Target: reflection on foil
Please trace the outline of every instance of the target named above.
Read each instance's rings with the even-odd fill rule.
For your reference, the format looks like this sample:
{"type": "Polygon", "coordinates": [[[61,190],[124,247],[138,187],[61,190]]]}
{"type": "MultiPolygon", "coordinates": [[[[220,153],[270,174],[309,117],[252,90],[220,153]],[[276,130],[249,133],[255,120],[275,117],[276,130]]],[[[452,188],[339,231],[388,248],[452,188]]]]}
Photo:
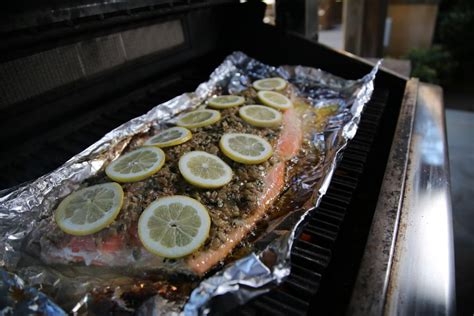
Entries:
{"type": "Polygon", "coordinates": [[[187,315],[195,315],[208,314],[210,309],[207,305],[213,297],[218,298],[213,302],[221,313],[222,312],[246,301],[257,295],[262,294],[269,290],[262,287],[267,284],[268,275],[272,273],[267,266],[254,254],[250,255],[237,261],[228,268],[210,277],[200,284],[198,288],[194,290],[190,298],[189,303],[185,305],[184,312],[187,315]],[[219,305],[218,299],[225,300],[225,304],[220,304],[220,308],[216,305],[219,305]]]}
{"type": "Polygon", "coordinates": [[[45,295],[36,289],[32,287],[25,286],[24,281],[12,273],[0,270],[0,276],[1,280],[0,287],[0,315],[46,315],[63,316],[67,315],[64,311],[55,304],[45,295]]]}
{"type": "MultiPolygon", "coordinates": [[[[147,113],[128,122],[108,133],[102,139],[71,159],[58,169],[18,189],[10,191],[0,198],[0,263],[2,267],[21,276],[29,286],[53,289],[57,292],[71,293],[72,297],[82,297],[63,308],[74,313],[88,313],[89,292],[91,288],[106,284],[115,299],[116,306],[124,305],[119,294],[121,287],[128,285],[131,279],[87,274],[87,270],[50,267],[34,258],[26,258],[22,250],[22,244],[39,219],[51,216],[57,201],[79,188],[82,182],[102,171],[104,166],[123,151],[133,136],[165,123],[184,110],[199,107],[205,99],[214,94],[240,92],[248,88],[254,80],[267,77],[280,76],[292,83],[298,95],[308,100],[313,107],[320,108],[329,105],[336,107],[338,113],[330,118],[324,131],[312,136],[313,145],[323,153],[324,161],[296,182],[303,187],[310,187],[317,181],[317,189],[303,208],[292,211],[271,225],[255,242],[255,252],[227,266],[220,271],[200,282],[187,302],[170,301],[158,295],[153,296],[134,311],[141,315],[176,314],[182,312],[189,315],[206,314],[211,310],[221,312],[229,309],[267,291],[273,286],[280,283],[290,272],[290,251],[299,226],[309,212],[318,206],[321,196],[325,193],[341,152],[356,132],[361,113],[373,90],[373,82],[380,63],[366,76],[356,81],[346,80],[313,68],[298,66],[270,67],[239,52],[235,52],[226,58],[222,64],[211,74],[209,81],[201,84],[194,93],[184,94],[157,106],[147,113]],[[33,262],[26,266],[19,262],[33,262]]],[[[44,295],[37,291],[34,297],[29,297],[25,304],[30,307],[39,306],[38,299],[51,310],[51,315],[65,314],[44,295]]],[[[5,278],[1,283],[2,289],[9,284],[5,278]]],[[[8,276],[18,278],[13,273],[8,276]]]]}

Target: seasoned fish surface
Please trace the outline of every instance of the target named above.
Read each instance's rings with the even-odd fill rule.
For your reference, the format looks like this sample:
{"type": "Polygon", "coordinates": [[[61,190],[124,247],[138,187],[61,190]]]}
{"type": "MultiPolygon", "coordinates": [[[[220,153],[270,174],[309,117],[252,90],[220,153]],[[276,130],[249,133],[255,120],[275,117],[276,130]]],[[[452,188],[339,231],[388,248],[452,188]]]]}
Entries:
{"type": "MultiPolygon", "coordinates": [[[[289,162],[300,153],[303,142],[304,126],[302,119],[304,112],[293,108],[284,111],[282,125],[275,128],[257,128],[239,118],[238,107],[221,110],[222,119],[215,124],[191,130],[193,134],[192,139],[182,144],[163,149],[166,155],[166,163],[159,172],[143,180],[137,182],[122,184],[125,195],[122,209],[116,220],[107,228],[95,234],[81,237],[69,235],[60,230],[52,218],[44,220],[36,231],[38,236],[32,243],[39,242],[41,259],[50,264],[61,264],[78,263],[82,264],[115,267],[131,267],[135,269],[149,268],[196,274],[203,274],[225,259],[249,234],[262,219],[287,185],[290,177],[288,171],[289,162]],[[208,209],[212,224],[207,241],[199,250],[184,258],[175,260],[164,259],[149,253],[143,248],[137,234],[137,222],[144,209],[152,202],[158,198],[172,195],[186,195],[199,201],[208,209]],[[201,189],[191,185],[183,179],[178,168],[178,160],[184,153],[197,150],[204,151],[219,156],[232,168],[234,174],[231,182],[220,189],[201,189]],[[274,154],[268,161],[255,165],[246,165],[235,162],[223,155],[218,146],[220,138],[225,133],[247,133],[263,137],[272,145],[274,154]]],[[[244,94],[247,104],[256,104],[255,91],[249,90],[244,94]]],[[[134,138],[128,151],[141,145],[147,139],[142,136],[134,138]]],[[[92,181],[98,183],[110,181],[104,175],[92,181]]]]}

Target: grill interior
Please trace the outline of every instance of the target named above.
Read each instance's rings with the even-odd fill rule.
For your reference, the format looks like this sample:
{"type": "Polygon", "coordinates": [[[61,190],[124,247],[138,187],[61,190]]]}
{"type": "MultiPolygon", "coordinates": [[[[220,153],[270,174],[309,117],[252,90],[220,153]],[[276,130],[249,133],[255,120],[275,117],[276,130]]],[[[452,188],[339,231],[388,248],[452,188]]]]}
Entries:
{"type": "MultiPolygon", "coordinates": [[[[5,189],[36,178],[49,172],[60,166],[70,158],[85,149],[113,129],[135,117],[142,115],[155,106],[185,92],[195,90],[198,84],[206,80],[213,69],[221,60],[213,56],[208,56],[196,60],[191,64],[185,64],[136,89],[117,94],[115,98],[101,99],[90,105],[88,110],[81,108],[63,113],[55,119],[49,118],[45,124],[39,129],[35,122],[36,116],[25,115],[26,127],[19,136],[13,128],[10,135],[5,135],[5,141],[10,147],[11,156],[5,156],[0,162],[0,189],[5,189]]],[[[43,112],[48,113],[48,108],[46,104],[43,112]]]]}
{"type": "MultiPolygon", "coordinates": [[[[64,24],[51,25],[32,40],[30,33],[12,32],[0,46],[0,62],[7,60],[17,53],[36,53],[39,40],[44,47],[50,45],[56,33],[58,43],[69,43],[76,37],[81,40],[93,34],[121,31],[136,24],[152,23],[155,18],[162,21],[172,14],[174,19],[182,20],[186,43],[176,51],[151,57],[75,84],[0,110],[2,123],[7,127],[0,137],[3,145],[0,166],[0,189],[5,189],[36,178],[53,170],[96,141],[113,128],[182,93],[195,90],[198,84],[206,80],[223,58],[233,51],[239,50],[267,64],[300,64],[315,67],[349,79],[359,78],[370,71],[371,67],[357,59],[332,50],[308,40],[262,24],[264,7],[257,2],[212,5],[191,3],[186,12],[186,5],[166,8],[159,7],[146,9],[141,21],[138,13],[125,18],[118,13],[99,21],[90,18],[84,19],[82,27],[62,31],[64,24]]],[[[320,314],[344,314],[348,304],[374,211],[391,144],[406,81],[382,71],[377,74],[374,93],[363,114],[358,132],[345,150],[327,193],[323,198],[320,207],[309,216],[292,251],[292,273],[281,286],[235,310],[230,314],[257,315],[273,315],[304,314],[316,312],[320,314]]]]}

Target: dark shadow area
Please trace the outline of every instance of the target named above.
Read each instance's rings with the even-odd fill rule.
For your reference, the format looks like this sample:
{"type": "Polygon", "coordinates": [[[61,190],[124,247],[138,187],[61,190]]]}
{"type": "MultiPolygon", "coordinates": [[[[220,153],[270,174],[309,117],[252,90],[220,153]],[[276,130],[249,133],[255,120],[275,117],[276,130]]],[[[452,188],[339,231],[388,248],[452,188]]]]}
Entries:
{"type": "MultiPolygon", "coordinates": [[[[473,253],[474,245],[474,211],[473,207],[474,185],[474,169],[472,166],[474,159],[474,147],[472,140],[474,137],[474,112],[470,112],[448,109],[446,112],[447,131],[450,161],[452,202],[453,214],[453,225],[455,249],[455,262],[457,305],[457,309],[458,315],[471,315],[474,311],[474,302],[471,297],[474,292],[474,257],[473,253]]],[[[473,98],[471,98],[470,106],[472,111],[474,105],[473,98]]]]}

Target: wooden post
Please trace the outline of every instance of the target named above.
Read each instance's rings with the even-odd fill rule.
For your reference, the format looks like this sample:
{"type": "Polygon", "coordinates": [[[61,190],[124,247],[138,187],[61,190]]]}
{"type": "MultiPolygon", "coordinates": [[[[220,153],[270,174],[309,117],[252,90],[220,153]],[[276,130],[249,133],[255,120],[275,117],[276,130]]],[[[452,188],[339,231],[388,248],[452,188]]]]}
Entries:
{"type": "Polygon", "coordinates": [[[287,31],[301,34],[310,39],[316,40],[318,36],[319,24],[319,18],[318,14],[319,4],[319,0],[276,0],[276,25],[281,28],[287,31]]]}
{"type": "Polygon", "coordinates": [[[344,39],[344,49],[362,57],[383,57],[383,41],[386,16],[387,16],[388,0],[344,0],[343,15],[344,39]]]}

